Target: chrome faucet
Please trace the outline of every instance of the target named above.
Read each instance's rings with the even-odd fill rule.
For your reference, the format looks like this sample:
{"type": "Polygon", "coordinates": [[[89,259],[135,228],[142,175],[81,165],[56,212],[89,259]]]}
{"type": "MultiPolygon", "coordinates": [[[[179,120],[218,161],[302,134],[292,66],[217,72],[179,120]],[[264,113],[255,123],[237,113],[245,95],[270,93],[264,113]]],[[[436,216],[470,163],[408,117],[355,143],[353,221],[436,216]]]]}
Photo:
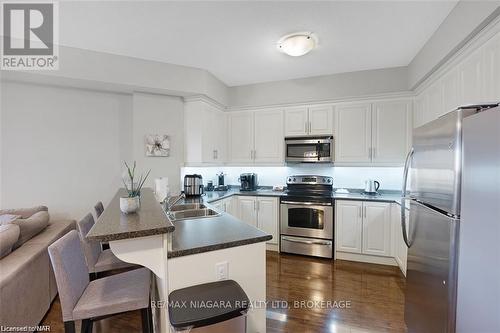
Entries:
{"type": "Polygon", "coordinates": [[[168,213],[174,205],[175,206],[180,200],[187,198],[184,192],[180,192],[182,193],[177,196],[178,197],[171,197],[167,198],[165,202],[166,202],[166,207],[168,213]],[[172,201],[172,202],[170,201],[174,198],[176,199],[172,201]]]}

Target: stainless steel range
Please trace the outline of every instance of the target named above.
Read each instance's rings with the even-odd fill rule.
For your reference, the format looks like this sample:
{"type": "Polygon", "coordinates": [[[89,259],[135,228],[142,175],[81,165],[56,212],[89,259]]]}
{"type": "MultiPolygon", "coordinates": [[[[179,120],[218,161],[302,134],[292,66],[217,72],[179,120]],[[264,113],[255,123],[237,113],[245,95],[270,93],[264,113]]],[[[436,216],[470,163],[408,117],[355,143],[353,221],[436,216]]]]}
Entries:
{"type": "Polygon", "coordinates": [[[333,258],[333,230],[334,214],[332,197],[333,181],[332,177],[328,177],[313,175],[297,175],[288,177],[286,195],[282,196],[280,200],[281,219],[280,224],[280,251],[283,252],[307,255],[328,258],[333,258]]]}

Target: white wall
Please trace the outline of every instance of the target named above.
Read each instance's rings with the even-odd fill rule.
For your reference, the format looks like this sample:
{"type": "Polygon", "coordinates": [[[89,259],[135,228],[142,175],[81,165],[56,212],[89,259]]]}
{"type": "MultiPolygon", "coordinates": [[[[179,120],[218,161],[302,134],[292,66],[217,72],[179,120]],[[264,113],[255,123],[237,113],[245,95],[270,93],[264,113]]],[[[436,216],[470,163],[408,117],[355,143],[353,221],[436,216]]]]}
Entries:
{"type": "Polygon", "coordinates": [[[305,165],[277,167],[183,167],[181,174],[181,179],[186,174],[202,174],[205,186],[209,180],[213,180],[216,186],[217,180],[216,174],[223,171],[226,175],[224,183],[232,185],[239,185],[238,178],[241,173],[250,172],[254,172],[258,174],[259,186],[285,185],[287,176],[295,174],[308,174],[330,176],[334,177],[334,187],[339,188],[356,188],[360,189],[364,188],[364,180],[369,179],[378,180],[381,184],[381,189],[388,190],[401,190],[403,168],[395,167],[336,167],[317,165],[305,165]]]}
{"type": "Polygon", "coordinates": [[[121,184],[122,161],[131,159],[132,103],[131,96],[76,89],[2,82],[1,87],[2,93],[1,134],[0,143],[2,156],[1,175],[3,182],[0,189],[1,195],[0,208],[26,207],[41,204],[47,205],[51,214],[55,217],[68,217],[76,219],[93,210],[94,203],[99,200],[108,202],[121,184]]]}
{"type": "Polygon", "coordinates": [[[229,88],[229,103],[230,107],[264,106],[277,104],[300,103],[340,99],[346,99],[354,97],[375,95],[385,93],[403,92],[408,90],[407,67],[397,67],[384,69],[353,72],[290,80],[278,81],[232,87],[229,88]]]}
{"type": "Polygon", "coordinates": [[[413,89],[448,59],[461,47],[497,16],[500,14],[500,1],[459,1],[452,11],[418,53],[411,62],[408,67],[408,75],[409,87],[413,89]]]}
{"type": "Polygon", "coordinates": [[[170,190],[177,193],[180,189],[178,180],[180,177],[180,168],[184,161],[184,138],[183,101],[178,97],[138,93],[134,93],[133,98],[133,146],[134,158],[137,162],[138,167],[143,171],[151,170],[146,186],[153,187],[154,179],[160,177],[168,177],[170,181],[170,190]],[[170,138],[170,157],[146,157],[145,152],[145,136],[148,134],[167,134],[170,138]]]}

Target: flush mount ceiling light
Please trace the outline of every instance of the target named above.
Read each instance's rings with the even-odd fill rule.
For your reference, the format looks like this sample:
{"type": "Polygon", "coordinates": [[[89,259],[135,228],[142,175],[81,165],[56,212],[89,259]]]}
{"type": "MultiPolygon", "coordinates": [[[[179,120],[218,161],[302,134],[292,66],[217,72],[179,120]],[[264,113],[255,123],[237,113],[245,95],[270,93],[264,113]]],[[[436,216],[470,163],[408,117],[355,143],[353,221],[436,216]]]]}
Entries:
{"type": "Polygon", "coordinates": [[[306,54],[311,51],[315,47],[317,43],[317,39],[315,35],[309,32],[302,32],[298,33],[295,33],[284,36],[278,41],[277,48],[282,52],[288,55],[293,57],[302,56],[306,54]]]}

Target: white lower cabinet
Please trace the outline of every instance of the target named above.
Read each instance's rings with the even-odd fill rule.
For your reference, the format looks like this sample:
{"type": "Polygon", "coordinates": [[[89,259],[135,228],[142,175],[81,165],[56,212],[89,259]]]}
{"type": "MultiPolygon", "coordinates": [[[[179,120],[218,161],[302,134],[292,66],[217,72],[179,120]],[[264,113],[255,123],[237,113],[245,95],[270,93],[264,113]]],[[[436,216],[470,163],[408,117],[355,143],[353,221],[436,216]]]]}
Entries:
{"type": "Polygon", "coordinates": [[[221,199],[211,203],[211,205],[215,207],[218,211],[225,212],[231,215],[236,216],[237,216],[237,211],[236,198],[232,197],[228,197],[230,198],[221,199]]]}
{"type": "MultiPolygon", "coordinates": [[[[406,276],[407,262],[407,253],[408,249],[404,241],[402,233],[401,218],[401,206],[394,203],[392,206],[392,210],[391,214],[392,218],[393,230],[394,237],[393,238],[393,254],[395,259],[403,274],[406,276]]],[[[407,229],[409,222],[409,210],[407,209],[405,213],[406,219],[406,223],[407,229]]]]}
{"type": "Polygon", "coordinates": [[[267,233],[274,237],[267,244],[278,244],[278,233],[279,211],[278,213],[279,203],[278,198],[274,197],[237,196],[238,212],[237,217],[243,221],[262,230],[267,233]]]}
{"type": "Polygon", "coordinates": [[[391,256],[391,204],[383,202],[363,202],[363,210],[362,253],[372,255],[387,256],[391,256]]]}
{"type": "MultiPolygon", "coordinates": [[[[352,260],[370,261],[370,256],[379,257],[391,257],[391,239],[392,235],[391,212],[391,203],[367,201],[341,200],[336,200],[336,229],[335,234],[336,242],[336,252],[341,254],[344,253],[354,253],[362,256],[348,258],[352,260]]],[[[372,262],[385,263],[382,261],[374,259],[372,262]]],[[[345,259],[347,257],[340,255],[341,259],[345,259]]]]}

